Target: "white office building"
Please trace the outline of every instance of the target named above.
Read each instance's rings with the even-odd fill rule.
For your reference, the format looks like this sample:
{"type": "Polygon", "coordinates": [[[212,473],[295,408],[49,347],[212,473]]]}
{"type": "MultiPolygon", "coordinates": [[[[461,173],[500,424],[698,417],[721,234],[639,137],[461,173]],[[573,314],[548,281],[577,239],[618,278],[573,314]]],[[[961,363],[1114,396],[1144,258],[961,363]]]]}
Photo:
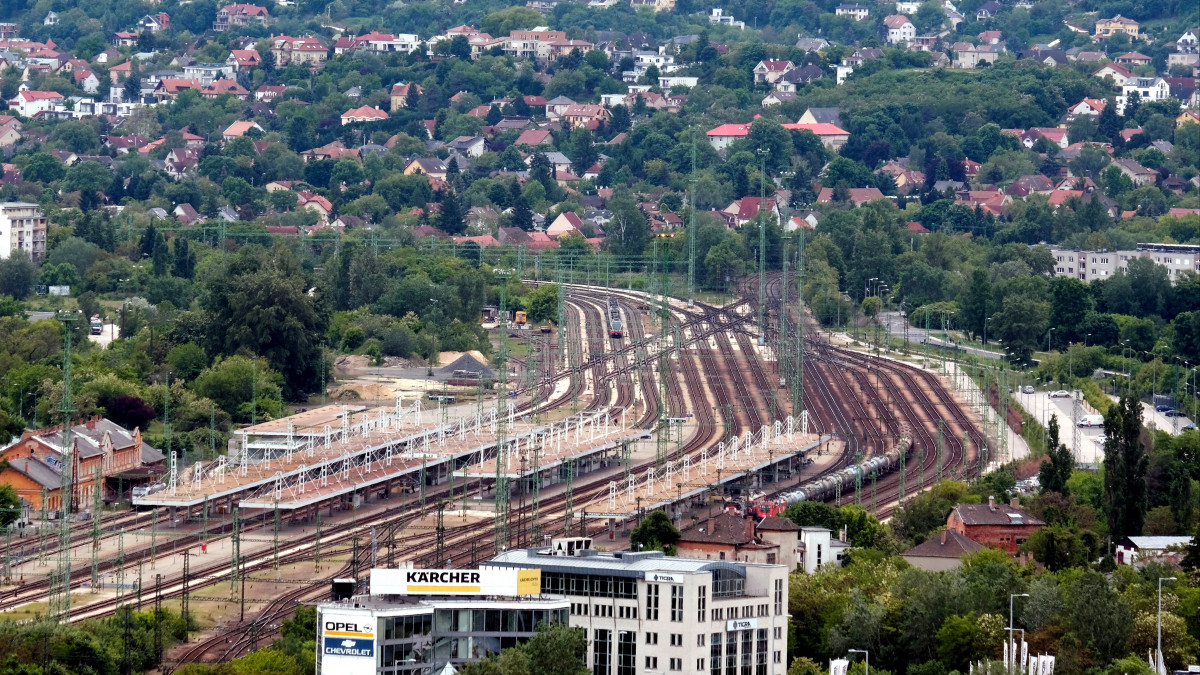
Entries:
{"type": "Polygon", "coordinates": [[[594,675],[784,675],[786,668],[788,605],[787,581],[789,569],[784,565],[668,557],[657,551],[608,553],[592,549],[589,538],[555,539],[550,547],[508,551],[485,564],[484,568],[541,569],[541,593],[566,597],[570,602],[570,626],[585,628],[589,642],[587,664],[594,675]]]}
{"type": "Polygon", "coordinates": [[[37,204],[20,202],[2,202],[0,206],[0,259],[7,259],[17,250],[25,250],[33,260],[41,260],[46,254],[47,219],[37,204]]]}
{"type": "Polygon", "coordinates": [[[1169,280],[1174,284],[1183,272],[1189,271],[1200,273],[1200,245],[1139,243],[1134,251],[1081,251],[1048,247],[1055,259],[1054,276],[1068,276],[1086,281],[1110,278],[1120,271],[1128,272],[1128,261],[1138,258],[1146,258],[1166,268],[1169,280]]]}

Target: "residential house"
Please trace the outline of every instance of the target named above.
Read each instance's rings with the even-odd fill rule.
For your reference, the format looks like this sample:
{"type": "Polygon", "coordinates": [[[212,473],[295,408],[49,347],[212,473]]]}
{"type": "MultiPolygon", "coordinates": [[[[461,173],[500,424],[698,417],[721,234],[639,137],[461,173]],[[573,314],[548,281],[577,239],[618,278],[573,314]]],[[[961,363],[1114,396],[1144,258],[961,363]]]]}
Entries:
{"type": "Polygon", "coordinates": [[[22,138],[20,131],[22,127],[21,122],[14,117],[6,115],[0,115],[0,148],[8,148],[13,146],[19,142],[22,138]]]}
{"type": "Polygon", "coordinates": [[[222,132],[223,139],[227,142],[243,136],[253,128],[262,134],[264,130],[255,121],[237,121],[233,123],[222,132]]]}
{"type": "Polygon", "coordinates": [[[793,212],[785,227],[786,231],[791,232],[800,229],[814,229],[818,226],[821,215],[820,212],[813,210],[799,210],[793,212]]]}
{"type": "Polygon", "coordinates": [[[78,86],[84,91],[88,93],[96,93],[101,83],[93,71],[86,69],[77,69],[72,72],[72,76],[75,83],[78,86]]]}
{"type": "Polygon", "coordinates": [[[795,68],[795,64],[789,60],[763,60],[758,63],[753,70],[755,84],[764,83],[773,84],[785,74],[795,68]]]}
{"type": "Polygon", "coordinates": [[[361,122],[375,122],[385,120],[389,118],[388,113],[372,106],[363,106],[348,110],[341,115],[341,124],[346,125],[361,122]]]}
{"type": "Polygon", "coordinates": [[[820,67],[812,64],[808,64],[791,70],[778,79],[775,83],[775,91],[785,93],[795,93],[799,87],[823,77],[825,73],[820,67]]]}
{"type": "Polygon", "coordinates": [[[823,38],[799,37],[795,45],[797,48],[807,52],[820,52],[829,47],[829,42],[823,38]]]}
{"type": "Polygon", "coordinates": [[[161,31],[166,30],[170,27],[170,16],[164,12],[160,12],[156,14],[148,14],[138,21],[138,29],[142,32],[156,33],[161,31]]]}
{"type": "Polygon", "coordinates": [[[732,202],[719,213],[730,227],[739,228],[758,217],[761,212],[778,224],[782,224],[782,219],[775,197],[768,197],[764,200],[757,197],[751,197],[747,196],[732,202]]]}
{"type": "Polygon", "coordinates": [[[321,222],[327,222],[334,209],[330,201],[321,195],[315,193],[310,190],[300,190],[296,192],[297,198],[297,207],[309,210],[318,214],[321,222]]]}
{"type": "Polygon", "coordinates": [[[982,549],[982,545],[951,529],[944,529],[921,544],[900,554],[913,567],[929,572],[940,572],[960,568],[964,556],[982,549]]]}
{"type": "Polygon", "coordinates": [[[43,25],[50,26],[57,25],[58,21],[58,16],[57,12],[49,11],[46,15],[43,21],[43,25]]]}
{"type": "MultiPolygon", "coordinates": [[[[870,202],[885,198],[881,191],[876,188],[850,188],[848,191],[848,201],[856,206],[860,206],[870,202]]],[[[829,187],[822,187],[818,194],[817,203],[830,203],[834,201],[834,189],[829,187]]]]}
{"type": "Polygon", "coordinates": [[[761,100],[760,105],[764,108],[791,102],[797,100],[797,94],[793,91],[785,91],[777,90],[770,93],[761,100]]]}
{"type": "Polygon", "coordinates": [[[1192,542],[1192,536],[1171,536],[1132,536],[1126,537],[1116,544],[1115,557],[1117,564],[1132,565],[1142,565],[1152,562],[1158,562],[1173,566],[1177,566],[1182,560],[1192,542]]]}
{"type": "Polygon", "coordinates": [[[554,240],[558,240],[570,234],[577,234],[581,233],[583,222],[579,215],[572,211],[564,211],[557,216],[546,229],[545,234],[554,240]]]}
{"type": "Polygon", "coordinates": [[[240,50],[236,49],[231,51],[224,65],[234,68],[238,72],[244,73],[262,65],[262,58],[258,51],[254,49],[250,49],[240,50]]]}
{"type": "Polygon", "coordinates": [[[127,61],[109,68],[110,83],[114,85],[121,84],[131,74],[133,67],[133,61],[127,61]]]}
{"type": "Polygon", "coordinates": [[[725,14],[724,10],[720,8],[712,8],[708,17],[708,21],[713,24],[726,25],[744,30],[746,22],[737,20],[732,14],[725,14]]]}
{"type": "Polygon", "coordinates": [[[460,136],[446,145],[449,149],[469,158],[477,158],[481,156],[486,148],[484,137],[474,136],[460,136]]]}
{"type": "Polygon", "coordinates": [[[196,62],[189,65],[184,65],[184,77],[197,80],[202,86],[207,86],[218,79],[227,78],[233,78],[235,75],[235,67],[227,63],[212,63],[196,62]]]}
{"type": "Polygon", "coordinates": [[[272,38],[271,52],[275,55],[277,67],[281,68],[294,63],[305,64],[317,69],[324,64],[328,56],[328,48],[317,37],[294,37],[281,35],[272,38]]]}
{"type": "Polygon", "coordinates": [[[160,102],[173,99],[181,92],[190,89],[201,89],[201,85],[199,81],[194,79],[174,78],[166,78],[159,81],[152,91],[152,93],[156,100],[160,102]]]}
{"type": "Polygon", "coordinates": [[[19,27],[18,24],[12,23],[0,23],[0,40],[10,40],[14,39],[19,31],[19,27]]]}
{"type": "Polygon", "coordinates": [[[401,34],[397,35],[373,31],[359,36],[346,36],[339,38],[334,45],[334,54],[341,54],[345,52],[361,50],[376,53],[395,53],[399,52],[412,53],[418,50],[421,44],[419,36],[415,34],[401,34]]]}
{"type": "Polygon", "coordinates": [[[1059,49],[1046,48],[1042,46],[1035,46],[1037,47],[1020,52],[1019,59],[1030,59],[1048,67],[1052,67],[1066,65],[1071,61],[1066,54],[1065,50],[1059,49]]]}
{"type": "Polygon", "coordinates": [[[974,69],[981,63],[994,64],[999,56],[1001,50],[995,45],[988,44],[976,45],[965,42],[956,42],[953,46],[954,58],[953,67],[964,69],[974,69]]]}
{"type": "Polygon", "coordinates": [[[43,506],[43,494],[47,496],[46,509],[60,509],[72,502],[76,505],[90,505],[94,500],[95,474],[101,475],[101,501],[130,497],[133,486],[150,484],[160,477],[164,469],[164,454],[143,441],[141,431],[135,428],[132,432],[105,418],[93,417],[81,423],[70,426],[71,451],[67,452],[67,439],[61,426],[26,432],[0,451],[0,464],[8,465],[0,475],[0,484],[14,485],[19,497],[40,510],[43,506]],[[72,457],[70,499],[61,493],[62,483],[61,469],[64,456],[72,457]]]}
{"type": "Polygon", "coordinates": [[[1118,14],[1114,17],[1110,19],[1099,19],[1096,21],[1094,34],[1096,38],[1108,38],[1118,32],[1122,32],[1133,39],[1139,38],[1139,23],[1131,19],[1124,18],[1118,14]]]}
{"type": "Polygon", "coordinates": [[[64,101],[63,95],[57,92],[49,91],[22,90],[17,92],[16,96],[8,102],[9,107],[25,117],[32,117],[41,112],[53,110],[64,101]]]}
{"type": "Polygon", "coordinates": [[[390,94],[390,110],[395,111],[408,107],[408,99],[411,87],[416,87],[416,93],[418,97],[424,93],[424,89],[416,83],[398,82],[391,87],[390,94]]]}
{"type": "Polygon", "coordinates": [[[958,504],[952,510],[947,519],[946,528],[982,545],[997,548],[1015,556],[1020,547],[1034,531],[1045,525],[1045,522],[1033,516],[1019,507],[1019,502],[1014,498],[1010,504],[997,503],[994,497],[989,497],[987,504],[958,504]]]}
{"type": "Polygon", "coordinates": [[[1123,115],[1125,102],[1132,93],[1137,92],[1143,102],[1162,100],[1171,97],[1170,84],[1162,77],[1131,77],[1121,87],[1122,95],[1117,99],[1119,113],[1123,115]]]}
{"type": "Polygon", "coordinates": [[[39,205],[25,202],[1,202],[0,207],[0,259],[7,259],[17,250],[23,250],[35,261],[40,261],[46,254],[47,220],[39,205]]]}
{"type": "Polygon", "coordinates": [[[446,174],[446,164],[440,159],[434,157],[432,158],[417,158],[411,161],[406,167],[404,171],[404,175],[411,175],[422,174],[441,180],[445,180],[446,174]]]}
{"type": "Polygon", "coordinates": [[[201,218],[192,205],[186,202],[176,206],[173,212],[175,218],[184,225],[191,225],[201,220],[201,218]]]}
{"type": "Polygon", "coordinates": [[[566,109],[563,114],[563,120],[572,128],[592,128],[602,121],[606,121],[611,118],[611,113],[607,108],[601,105],[585,104],[574,104],[566,109]]]}
{"type": "Polygon", "coordinates": [[[1001,42],[1003,35],[1002,31],[996,30],[988,30],[980,33],[977,37],[981,44],[996,45],[1001,42]]]}
{"type": "Polygon", "coordinates": [[[1028,130],[1022,137],[1022,144],[1028,148],[1032,148],[1036,143],[1039,138],[1043,138],[1056,145],[1061,149],[1065,149],[1069,145],[1068,130],[1063,128],[1055,127],[1048,128],[1042,127],[1035,127],[1028,130]]]}
{"type": "Polygon", "coordinates": [[[335,160],[344,157],[358,157],[357,150],[346,148],[339,139],[328,144],[300,152],[300,154],[306,163],[312,161],[326,159],[331,159],[335,160]]]}
{"type": "Polygon", "coordinates": [[[978,7],[976,14],[976,20],[982,22],[993,18],[1002,10],[1002,5],[994,0],[989,0],[978,7]]]}
{"type": "Polygon", "coordinates": [[[1095,77],[1111,79],[1117,87],[1122,87],[1130,78],[1134,77],[1133,73],[1127,68],[1119,64],[1109,62],[1091,74],[1095,77]]]}
{"type": "Polygon", "coordinates": [[[1195,54],[1200,52],[1200,28],[1192,28],[1185,31],[1175,42],[1175,46],[1176,52],[1180,53],[1195,54]]]}
{"type": "Polygon", "coordinates": [[[905,16],[897,14],[895,15],[890,15],[884,18],[884,25],[887,31],[886,39],[889,44],[905,44],[916,36],[915,28],[911,21],[905,16]]]}
{"type": "Polygon", "coordinates": [[[283,94],[286,88],[284,85],[261,85],[255,92],[255,99],[259,101],[271,101],[283,94]]]}
{"type": "Polygon", "coordinates": [[[840,16],[848,16],[856,21],[861,21],[867,19],[870,13],[870,6],[855,3],[849,4],[840,4],[835,7],[835,15],[840,16]]]}
{"type": "Polygon", "coordinates": [[[1099,116],[1106,105],[1106,101],[1100,99],[1088,98],[1084,98],[1078,103],[1068,109],[1068,114],[1074,116],[1082,115],[1099,116]]]}
{"type": "Polygon", "coordinates": [[[547,118],[553,120],[561,119],[570,106],[575,105],[575,101],[565,96],[560,95],[546,102],[545,106],[547,118]]]}
{"type": "Polygon", "coordinates": [[[129,47],[136,46],[139,37],[138,33],[127,31],[118,31],[113,33],[110,42],[113,46],[120,47],[129,47]]]}
{"type": "Polygon", "coordinates": [[[833,107],[827,108],[808,108],[797,122],[800,124],[831,124],[835,125],[840,124],[840,108],[833,107]]]}
{"type": "Polygon", "coordinates": [[[514,146],[521,147],[521,146],[536,147],[542,145],[550,145],[554,141],[550,130],[542,129],[530,129],[522,132],[513,143],[514,146]]]}
{"type": "Polygon", "coordinates": [[[223,7],[218,10],[213,26],[213,30],[221,32],[233,27],[240,27],[255,23],[265,27],[270,19],[268,10],[264,7],[251,4],[234,3],[223,7]]]}
{"type": "Polygon", "coordinates": [[[201,90],[201,96],[210,99],[214,99],[224,95],[229,95],[240,100],[247,100],[250,96],[250,92],[243,87],[237,82],[231,79],[220,79],[212,82],[201,90]]]}
{"type": "Polygon", "coordinates": [[[1118,56],[1113,61],[1123,65],[1131,67],[1138,66],[1147,66],[1151,64],[1152,58],[1134,50],[1118,56]]]}
{"type": "Polygon", "coordinates": [[[530,30],[512,30],[507,38],[503,39],[502,45],[504,53],[519,59],[546,61],[549,57],[551,43],[568,39],[565,31],[552,31],[545,27],[536,27],[530,30]]]}
{"type": "MultiPolygon", "coordinates": [[[[782,544],[770,541],[759,536],[755,520],[738,514],[722,511],[717,514],[682,531],[676,547],[678,555],[686,558],[749,562],[764,564],[784,564],[790,572],[796,569],[798,557],[798,533],[800,528],[789,520],[770,517],[771,521],[780,520],[790,526],[790,535],[782,544]]],[[[782,527],[777,531],[784,532],[782,527]]]]}
{"type": "Polygon", "coordinates": [[[1117,167],[1122,173],[1129,177],[1135,186],[1150,185],[1154,184],[1158,176],[1158,172],[1141,165],[1135,160],[1126,158],[1127,159],[1116,159],[1112,160],[1112,165],[1117,167]]]}

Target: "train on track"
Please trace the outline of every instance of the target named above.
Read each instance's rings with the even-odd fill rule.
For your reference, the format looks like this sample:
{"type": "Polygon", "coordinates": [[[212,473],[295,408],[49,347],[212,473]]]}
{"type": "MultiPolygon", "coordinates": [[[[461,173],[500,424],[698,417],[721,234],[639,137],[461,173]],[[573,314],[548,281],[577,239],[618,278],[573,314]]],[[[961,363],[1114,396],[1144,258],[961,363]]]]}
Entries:
{"type": "Polygon", "coordinates": [[[607,300],[607,316],[609,337],[618,339],[623,338],[624,334],[623,322],[620,312],[617,300],[610,296],[607,300]]]}
{"type": "Polygon", "coordinates": [[[901,438],[897,446],[883,454],[865,460],[859,464],[850,466],[807,483],[796,488],[753,500],[749,506],[758,517],[781,515],[788,505],[805,501],[814,501],[831,499],[839,491],[853,490],[857,476],[861,475],[864,480],[873,475],[880,475],[899,468],[901,454],[907,454],[912,441],[906,436],[901,438]]]}

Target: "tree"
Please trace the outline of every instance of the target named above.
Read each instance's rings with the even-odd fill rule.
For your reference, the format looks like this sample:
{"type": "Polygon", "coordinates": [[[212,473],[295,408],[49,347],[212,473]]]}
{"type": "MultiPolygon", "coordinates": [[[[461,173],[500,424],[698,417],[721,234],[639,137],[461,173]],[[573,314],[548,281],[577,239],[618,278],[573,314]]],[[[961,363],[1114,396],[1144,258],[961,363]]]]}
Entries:
{"type": "Polygon", "coordinates": [[[470,60],[471,56],[471,47],[468,39],[465,35],[457,34],[451,41],[449,51],[450,55],[465,60],[470,60]]]}
{"type": "Polygon", "coordinates": [[[1064,614],[1067,628],[1072,637],[1093,651],[1097,660],[1102,663],[1129,652],[1127,647],[1133,624],[1133,615],[1127,602],[1102,573],[1092,569],[1084,569],[1066,588],[1064,595],[1064,614]]]}
{"type": "Polygon", "coordinates": [[[175,345],[167,354],[166,359],[176,376],[186,381],[191,380],[199,375],[209,364],[208,356],[200,346],[192,342],[175,345]]]}
{"type": "Polygon", "coordinates": [[[185,279],[191,279],[194,273],[195,263],[195,254],[191,252],[189,243],[187,239],[182,237],[175,237],[175,244],[173,270],[173,274],[178,277],[185,279]]]}
{"type": "Polygon", "coordinates": [[[645,250],[651,235],[649,225],[643,212],[637,207],[637,203],[630,194],[621,192],[620,196],[615,195],[608,201],[608,208],[614,215],[607,229],[612,241],[611,250],[618,255],[641,255],[645,250]]]}
{"type": "Polygon", "coordinates": [[[25,180],[46,183],[61,179],[65,173],[61,162],[54,156],[46,152],[37,152],[30,157],[23,170],[22,175],[25,180]]]}
{"type": "Polygon", "coordinates": [[[462,204],[456,191],[448,188],[443,196],[439,213],[438,225],[441,230],[452,235],[460,235],[466,231],[466,225],[463,216],[462,204]]]}
{"type": "Polygon", "coordinates": [[[512,225],[526,231],[531,231],[533,228],[533,214],[524,196],[520,191],[518,183],[513,183],[515,195],[513,196],[512,215],[512,225]]]}
{"type": "Polygon", "coordinates": [[[485,123],[490,126],[493,126],[499,123],[503,118],[503,114],[497,105],[493,104],[489,108],[485,118],[485,123]]]}
{"type": "Polygon", "coordinates": [[[656,510],[649,513],[631,533],[630,538],[631,546],[636,546],[640,550],[663,550],[669,554],[673,553],[674,547],[681,535],[680,531],[674,526],[666,512],[661,510],[656,510]]]}
{"type": "Polygon", "coordinates": [[[1081,341],[1084,335],[1079,332],[1084,322],[1085,317],[1092,307],[1091,295],[1087,283],[1076,278],[1055,276],[1050,281],[1051,311],[1051,323],[1055,328],[1058,339],[1070,341],[1081,341]]]}
{"type": "Polygon", "coordinates": [[[1115,101],[1110,97],[1107,101],[1097,120],[1097,133],[1104,141],[1113,142],[1117,138],[1122,127],[1122,122],[1120,118],[1117,114],[1115,101]]]}
{"type": "Polygon", "coordinates": [[[1069,494],[1067,483],[1074,468],[1074,459],[1069,449],[1059,442],[1059,427],[1056,415],[1052,415],[1048,425],[1047,434],[1047,450],[1049,461],[1044,462],[1039,469],[1039,480],[1042,492],[1055,492],[1065,495],[1069,494]]]}
{"type": "Polygon", "coordinates": [[[168,274],[168,261],[169,252],[167,244],[161,232],[158,232],[156,236],[152,249],[151,257],[153,274],[159,277],[164,276],[168,274]]]}
{"type": "Polygon", "coordinates": [[[988,305],[991,294],[991,285],[985,271],[981,269],[976,269],[972,271],[970,283],[961,304],[963,327],[973,335],[981,335],[985,326],[984,323],[988,316],[988,305]]]}
{"type": "Polygon", "coordinates": [[[1135,118],[1141,105],[1141,98],[1140,94],[1137,90],[1133,90],[1126,98],[1126,102],[1124,107],[1123,114],[1125,119],[1130,120],[1135,118]]]}
{"type": "Polygon", "coordinates": [[[236,420],[247,421],[256,417],[261,420],[277,417],[282,411],[281,388],[284,379],[261,359],[252,359],[242,356],[231,356],[226,358],[219,357],[212,366],[199,373],[192,385],[192,389],[199,395],[212,400],[222,409],[231,414],[236,420]]]}
{"type": "Polygon", "coordinates": [[[1111,406],[1105,416],[1104,429],[1104,504],[1110,532],[1114,541],[1141,533],[1149,503],[1146,476],[1148,471],[1149,461],[1140,439],[1142,416],[1141,402],[1132,394],[1127,392],[1116,405],[1111,406]]]}
{"type": "Polygon", "coordinates": [[[1060,524],[1045,526],[1033,532],[1022,546],[1021,551],[1030,553],[1036,561],[1042,564],[1052,572],[1084,565],[1092,558],[1092,548],[1076,528],[1060,524]]]}
{"type": "Polygon", "coordinates": [[[558,287],[554,284],[541,284],[524,298],[529,320],[533,323],[540,323],[546,321],[556,321],[559,309],[558,294],[558,287]]]}
{"type": "Polygon", "coordinates": [[[8,484],[4,484],[0,486],[0,527],[7,527],[17,519],[21,515],[20,506],[20,500],[14,487],[8,484]]]}
{"type": "Polygon", "coordinates": [[[1004,299],[1001,311],[994,315],[991,324],[998,338],[1004,342],[1008,358],[1012,363],[1027,364],[1038,345],[1040,337],[1047,332],[1048,303],[1038,301],[1026,296],[1010,295],[1004,299]]]}
{"type": "Polygon", "coordinates": [[[405,102],[405,107],[410,110],[416,111],[420,100],[420,93],[417,84],[414,82],[410,82],[406,93],[405,102]]]}
{"type": "Polygon", "coordinates": [[[0,259],[0,295],[7,295],[19,300],[27,298],[31,293],[37,278],[37,269],[26,251],[21,249],[15,251],[6,259],[0,259]]]}
{"type": "Polygon", "coordinates": [[[579,127],[571,133],[570,142],[570,149],[572,165],[576,175],[582,177],[586,171],[599,159],[599,153],[595,148],[592,133],[584,127],[579,127]]]}

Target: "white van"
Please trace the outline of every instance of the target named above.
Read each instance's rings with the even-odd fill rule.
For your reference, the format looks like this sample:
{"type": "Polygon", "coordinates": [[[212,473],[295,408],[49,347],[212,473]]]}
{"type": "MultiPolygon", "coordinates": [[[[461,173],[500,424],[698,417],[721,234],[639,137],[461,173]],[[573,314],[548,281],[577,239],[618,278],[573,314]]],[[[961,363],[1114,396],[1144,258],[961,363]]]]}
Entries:
{"type": "Polygon", "coordinates": [[[1082,417],[1078,422],[1078,426],[1083,427],[1102,427],[1104,423],[1104,419],[1103,415],[1096,414],[1092,415],[1087,415],[1082,417]]]}

